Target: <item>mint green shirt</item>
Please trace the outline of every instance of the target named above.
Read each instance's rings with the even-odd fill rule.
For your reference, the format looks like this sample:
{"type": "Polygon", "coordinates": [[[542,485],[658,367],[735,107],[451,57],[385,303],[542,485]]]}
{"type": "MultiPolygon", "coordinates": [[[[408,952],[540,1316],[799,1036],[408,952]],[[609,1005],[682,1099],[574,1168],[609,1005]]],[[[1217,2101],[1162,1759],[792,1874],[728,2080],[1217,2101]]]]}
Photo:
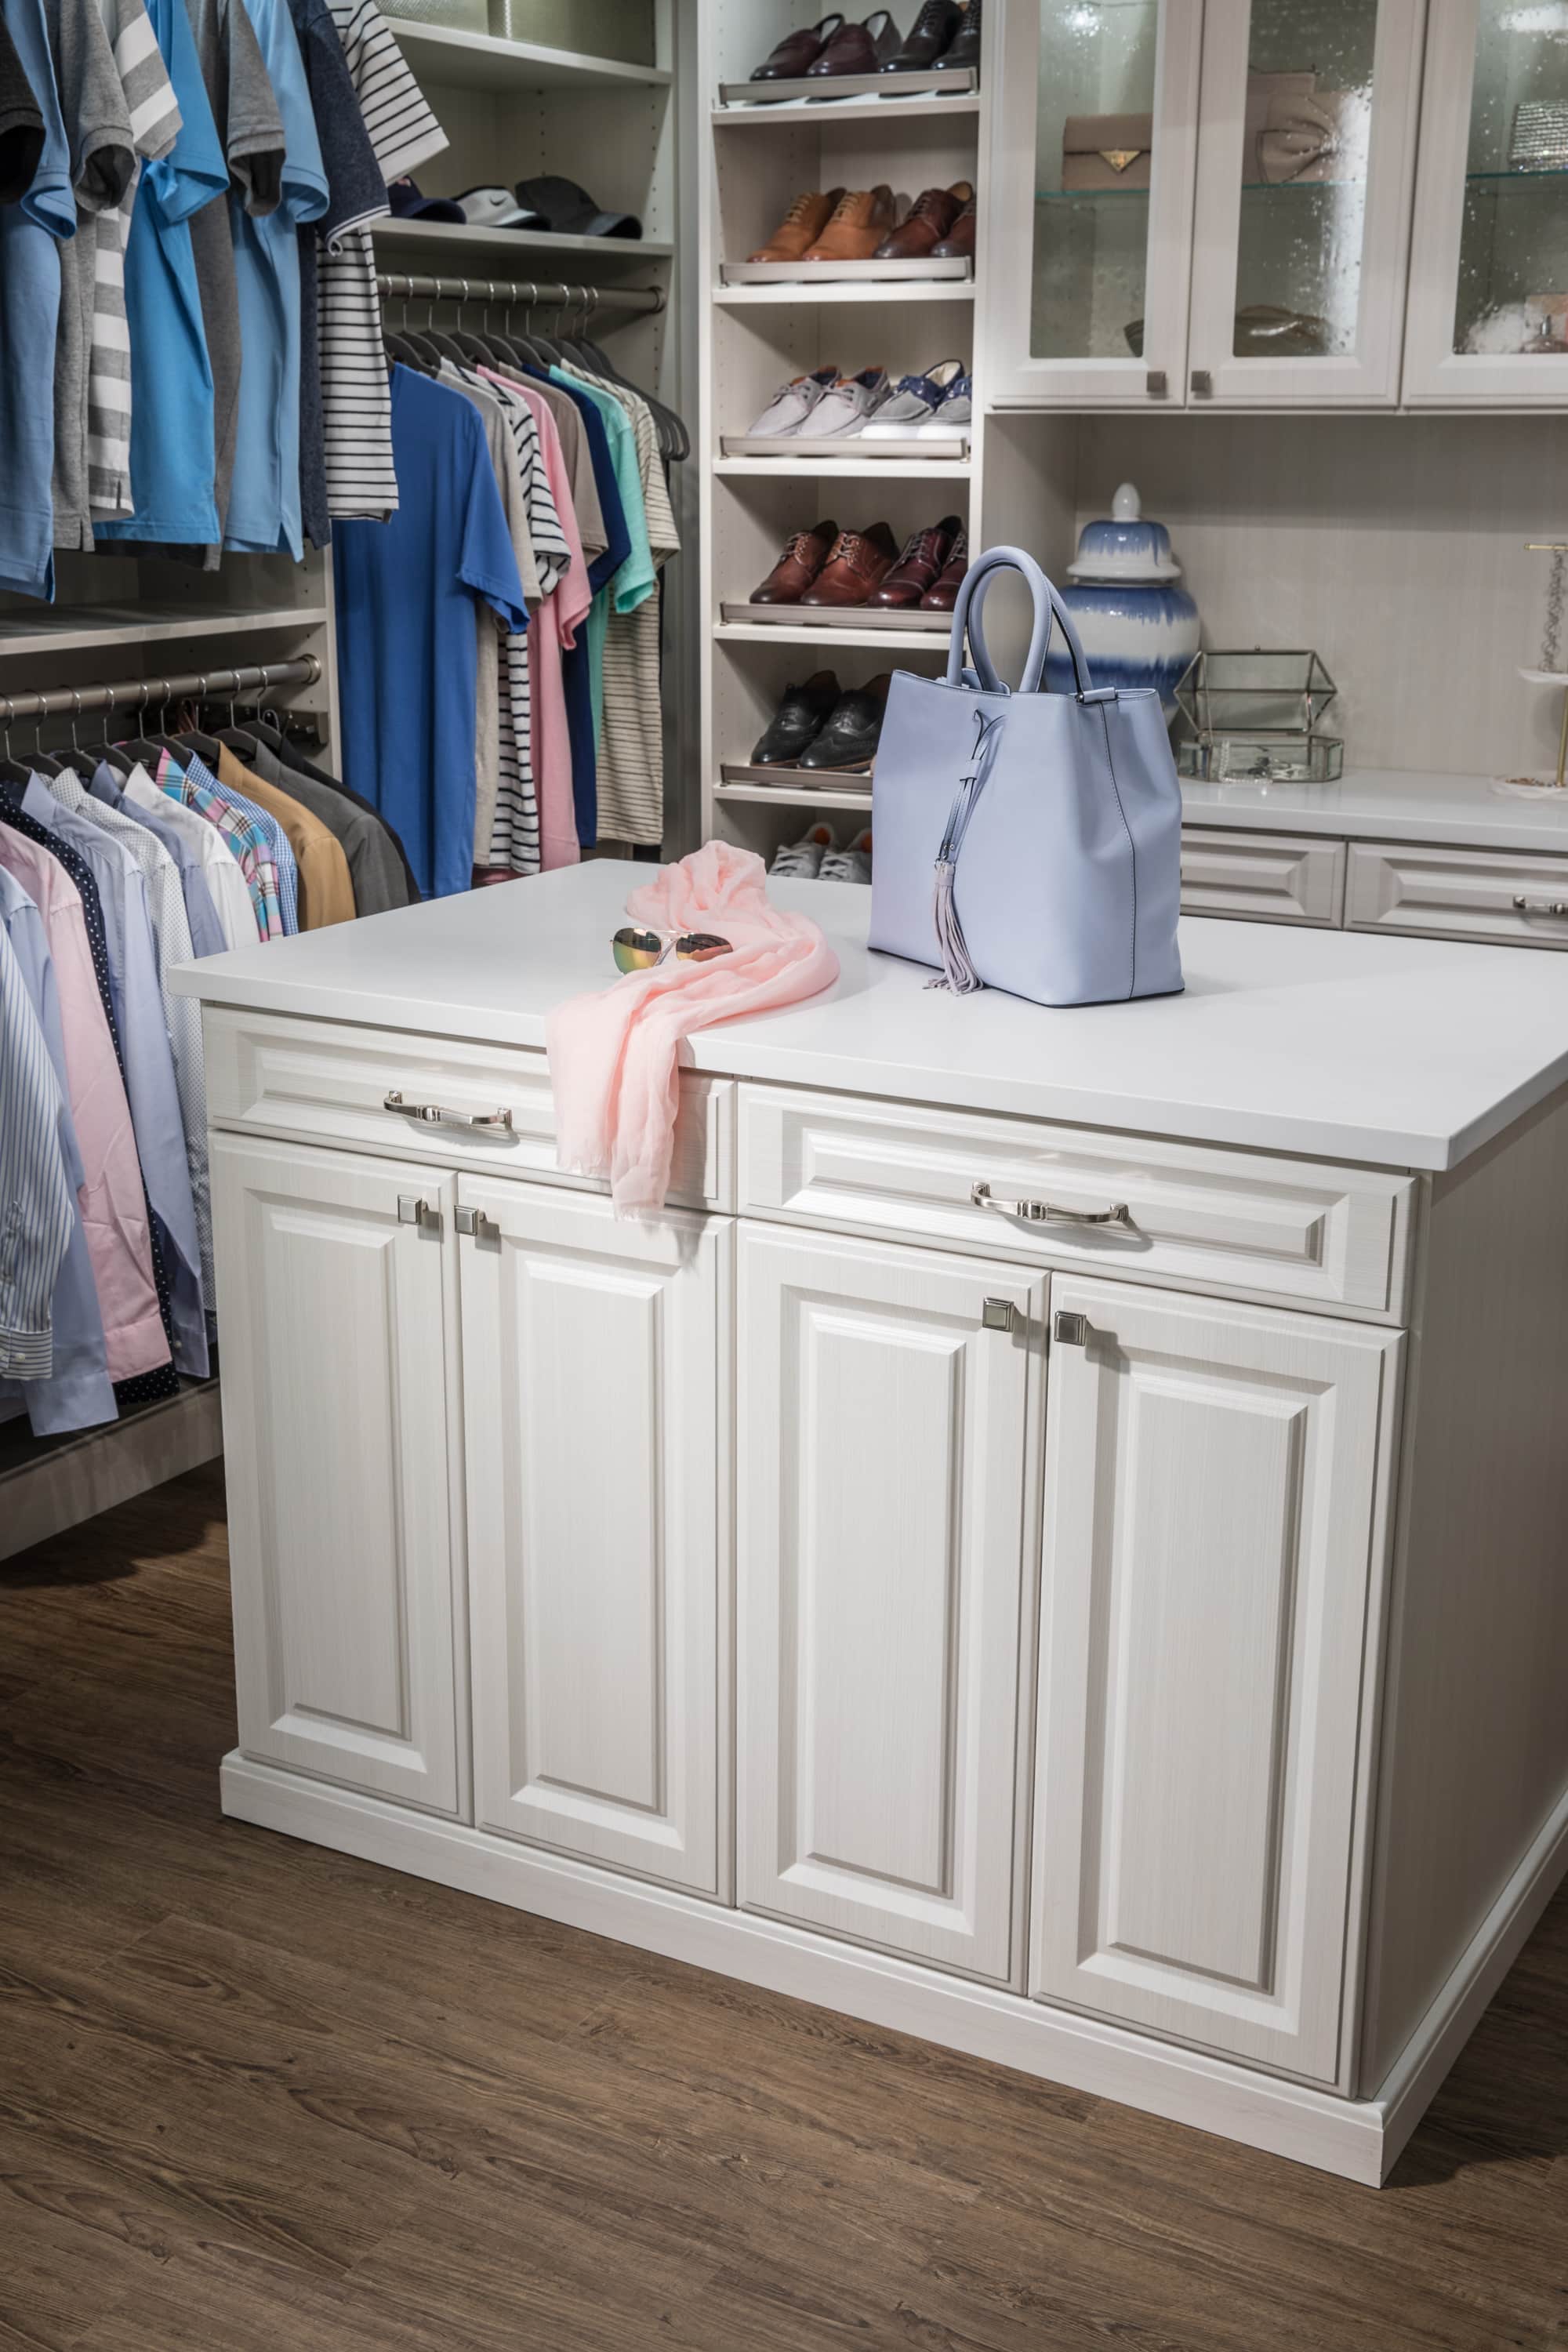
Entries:
{"type": "Polygon", "coordinates": [[[601,740],[603,725],[603,653],[610,610],[627,614],[655,593],[657,576],[651,554],[638,458],[631,423],[620,403],[577,370],[563,371],[552,365],[548,375],[558,383],[569,385],[591,400],[604,419],[619,497],[632,546],[611,581],[595,594],[585,625],[595,740],[601,740]]]}

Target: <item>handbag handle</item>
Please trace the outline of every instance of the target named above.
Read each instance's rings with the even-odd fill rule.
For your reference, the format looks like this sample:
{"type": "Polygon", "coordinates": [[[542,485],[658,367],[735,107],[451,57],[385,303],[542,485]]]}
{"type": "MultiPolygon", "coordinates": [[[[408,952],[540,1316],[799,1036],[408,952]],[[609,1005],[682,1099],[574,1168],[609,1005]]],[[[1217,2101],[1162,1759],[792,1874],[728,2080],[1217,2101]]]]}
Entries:
{"type": "Polygon", "coordinates": [[[1034,618],[1030,642],[1018,693],[1039,693],[1053,619],[1059,624],[1071,657],[1076,690],[1080,697],[1094,690],[1081,643],[1065,602],[1036,560],[1023,549],[999,546],[983,552],[969,568],[961,583],[953,613],[946,678],[947,685],[957,687],[961,681],[964,637],[967,631],[973,668],[984,690],[1005,692],[992,662],[984,637],[981,615],[984,594],[992,580],[1003,570],[1016,570],[1031,589],[1034,618]]]}

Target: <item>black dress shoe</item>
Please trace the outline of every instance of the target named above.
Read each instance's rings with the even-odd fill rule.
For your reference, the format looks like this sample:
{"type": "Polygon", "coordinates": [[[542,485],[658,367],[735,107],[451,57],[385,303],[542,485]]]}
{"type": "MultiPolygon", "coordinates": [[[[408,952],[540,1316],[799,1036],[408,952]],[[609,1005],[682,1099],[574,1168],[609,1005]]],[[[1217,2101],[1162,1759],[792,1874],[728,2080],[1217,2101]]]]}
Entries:
{"type": "Polygon", "coordinates": [[[967,0],[959,26],[949,46],[936,61],[942,68],[964,68],[978,69],[981,60],[982,18],[982,0],[967,0]]]}
{"type": "Polygon", "coordinates": [[[934,66],[961,26],[963,14],[956,0],[924,0],[919,15],[898,52],[880,65],[879,73],[889,75],[928,69],[934,66]]]}
{"type": "Polygon", "coordinates": [[[801,685],[787,685],[774,717],[752,751],[752,763],[763,765],[795,765],[840,699],[841,689],[835,671],[821,670],[801,685]]]}
{"type": "Polygon", "coordinates": [[[865,768],[870,764],[879,744],[891,672],[876,677],[864,687],[845,692],[814,738],[800,755],[798,763],[803,769],[826,770],[865,768]]]}

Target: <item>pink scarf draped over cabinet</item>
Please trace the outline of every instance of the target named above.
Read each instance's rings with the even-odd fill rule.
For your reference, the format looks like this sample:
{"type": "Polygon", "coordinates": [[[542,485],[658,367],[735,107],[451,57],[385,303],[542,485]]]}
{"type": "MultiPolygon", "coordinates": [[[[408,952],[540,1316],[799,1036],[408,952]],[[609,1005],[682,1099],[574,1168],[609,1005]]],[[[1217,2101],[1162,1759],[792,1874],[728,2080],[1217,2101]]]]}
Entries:
{"type": "Polygon", "coordinates": [[[609,1178],[616,1213],[635,1217],[661,1208],[668,1187],[679,1095],[679,1051],[689,1034],[742,1015],[775,1009],[816,994],[837,978],[838,963],[817,924],[805,915],[784,912],[768,902],[762,858],[721,842],[711,842],[630,894],[626,906],[631,922],[662,933],[705,930],[730,940],[733,952],[706,963],[681,963],[671,955],[655,971],[624,975],[606,990],[579,996],[554,1009],[547,1022],[548,1055],[558,1120],[557,1165],[568,1172],[609,1178]]]}

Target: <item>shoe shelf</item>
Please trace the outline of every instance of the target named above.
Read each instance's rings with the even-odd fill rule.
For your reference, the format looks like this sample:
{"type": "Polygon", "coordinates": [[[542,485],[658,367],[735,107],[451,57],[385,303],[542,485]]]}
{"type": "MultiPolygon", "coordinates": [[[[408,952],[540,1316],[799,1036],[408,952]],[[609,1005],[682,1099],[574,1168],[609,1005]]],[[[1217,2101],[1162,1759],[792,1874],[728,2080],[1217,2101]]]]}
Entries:
{"type": "Polygon", "coordinates": [[[801,621],[785,625],[759,626],[742,623],[721,622],[713,632],[716,643],[729,645],[810,646],[824,655],[842,649],[873,649],[887,657],[890,646],[901,645],[912,649],[945,653],[949,641],[950,628],[907,633],[901,637],[885,628],[868,625],[868,615],[862,611],[846,617],[861,625],[858,626],[843,625],[827,629],[801,621]]]}
{"type": "Polygon", "coordinates": [[[410,66],[421,82],[493,94],[525,89],[573,89],[588,92],[624,89],[665,89],[673,80],[670,69],[429,24],[388,13],[386,22],[405,50],[410,66]]]}
{"type": "Polygon", "coordinates": [[[796,435],[761,436],[724,434],[720,436],[722,459],[786,460],[788,469],[816,471],[824,465],[847,460],[857,468],[868,463],[879,467],[903,460],[917,461],[916,471],[941,461],[967,461],[969,437],[966,431],[943,434],[912,435],[900,437],[858,434],[815,440],[796,435]]]}
{"type": "Polygon", "coordinates": [[[868,812],[873,804],[869,772],[758,768],[747,763],[722,763],[721,782],[713,788],[717,801],[753,805],[805,806],[868,812]]]}
{"type": "Polygon", "coordinates": [[[720,606],[724,625],[753,625],[769,630],[793,630],[808,643],[823,633],[837,642],[847,633],[857,632],[870,635],[874,641],[883,635],[936,637],[946,643],[951,617],[945,614],[878,609],[865,606],[811,607],[726,601],[720,606]]]}
{"type": "Polygon", "coordinates": [[[853,291],[864,291],[877,286],[891,284],[905,291],[914,287],[924,289],[935,284],[971,283],[973,266],[967,258],[876,259],[809,262],[721,262],[721,281],[724,288],[753,288],[811,290],[832,285],[846,286],[853,291]]]}
{"type": "Polygon", "coordinates": [[[880,96],[845,100],[798,100],[784,103],[774,102],[720,104],[710,117],[715,128],[809,125],[817,128],[952,119],[978,115],[981,102],[978,93],[972,91],[945,95],[883,92],[880,96]]]}
{"type": "Polygon", "coordinates": [[[734,308],[844,303],[857,305],[877,302],[944,302],[973,303],[975,289],[973,278],[960,281],[931,279],[849,283],[826,278],[809,280],[795,278],[783,283],[720,284],[711,289],[715,305],[734,308]]]}
{"type": "MultiPolygon", "coordinates": [[[[869,100],[894,107],[901,100],[889,91],[891,76],[874,73],[775,80],[763,85],[752,79],[718,84],[718,111],[742,107],[750,115],[779,104],[810,106],[812,112],[836,107],[836,101],[869,100]]],[[[936,68],[897,76],[900,90],[909,99],[928,96],[972,97],[978,92],[978,75],[973,68],[936,68]]]]}
{"type": "Polygon", "coordinates": [[[820,484],[837,479],[850,480],[884,479],[966,482],[972,476],[968,459],[908,459],[898,457],[875,457],[869,447],[862,454],[850,455],[847,447],[843,455],[831,457],[759,457],[725,456],[714,461],[712,472],[719,479],[808,479],[820,484]]]}

